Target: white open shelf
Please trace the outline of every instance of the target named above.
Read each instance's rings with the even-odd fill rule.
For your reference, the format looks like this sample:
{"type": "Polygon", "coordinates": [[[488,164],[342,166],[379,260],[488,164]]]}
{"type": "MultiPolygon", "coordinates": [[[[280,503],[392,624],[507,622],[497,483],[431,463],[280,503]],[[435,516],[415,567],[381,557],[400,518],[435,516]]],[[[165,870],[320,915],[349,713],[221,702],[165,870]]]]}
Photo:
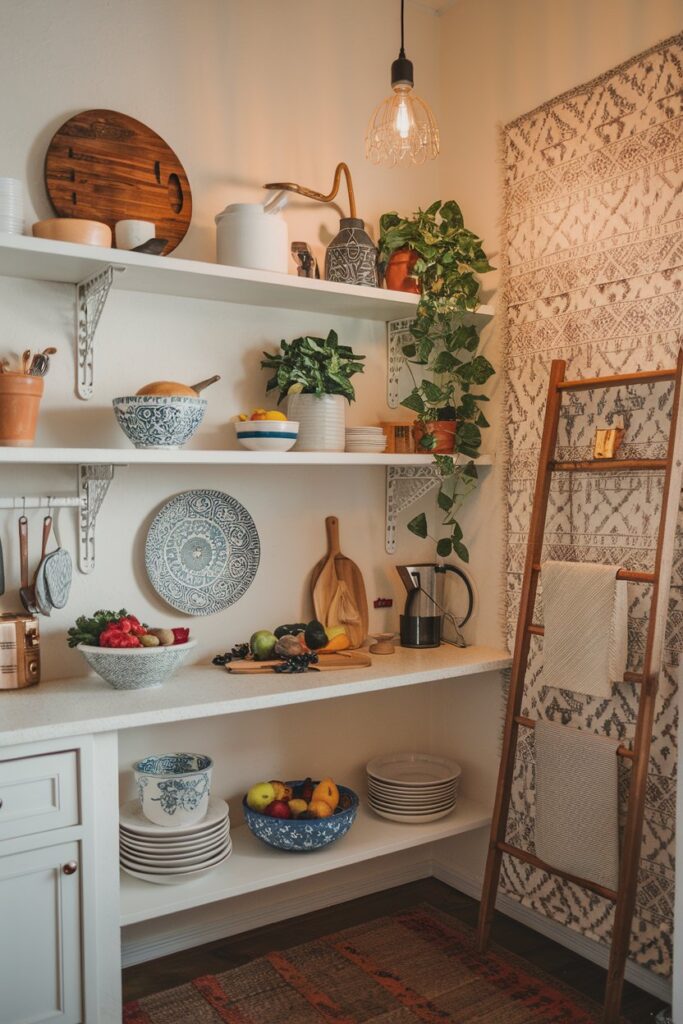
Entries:
{"type": "MultiPolygon", "coordinates": [[[[120,250],[38,239],[32,237],[0,233],[0,275],[42,281],[76,284],[113,266],[124,272],[114,274],[114,287],[124,290],[314,312],[373,320],[386,321],[413,317],[417,303],[417,295],[363,286],[353,286],[264,271],[256,271],[172,257],[154,256],[120,250]]],[[[488,319],[493,311],[483,305],[475,315],[488,319]]]]}
{"type": "Polygon", "coordinates": [[[229,859],[209,874],[181,885],[164,886],[144,882],[121,871],[121,926],[128,925],[263,889],[443,839],[487,826],[491,819],[490,808],[461,797],[453,814],[434,822],[420,825],[395,823],[383,819],[361,806],[353,826],[344,837],[322,850],[300,853],[272,849],[254,836],[245,825],[232,831],[233,851],[229,859]]]}
{"type": "Polygon", "coordinates": [[[21,743],[258,710],[457,678],[508,668],[512,661],[507,651],[486,646],[472,646],[462,649],[443,643],[438,649],[418,650],[398,647],[392,656],[374,656],[370,667],[288,675],[269,673],[261,675],[233,674],[213,665],[199,665],[181,669],[159,688],[135,690],[115,690],[95,675],[45,682],[35,687],[3,692],[0,722],[0,747],[21,743]]]}
{"type": "MultiPolygon", "coordinates": [[[[194,450],[190,449],[160,450],[125,448],[97,449],[82,448],[0,448],[0,464],[46,464],[53,463],[71,465],[89,464],[126,465],[271,465],[398,466],[430,466],[433,462],[433,456],[426,454],[384,454],[332,452],[254,452],[243,450],[194,450]]],[[[484,455],[473,461],[480,466],[492,465],[492,456],[484,455]]],[[[460,457],[461,462],[469,461],[464,457],[460,457]]]]}

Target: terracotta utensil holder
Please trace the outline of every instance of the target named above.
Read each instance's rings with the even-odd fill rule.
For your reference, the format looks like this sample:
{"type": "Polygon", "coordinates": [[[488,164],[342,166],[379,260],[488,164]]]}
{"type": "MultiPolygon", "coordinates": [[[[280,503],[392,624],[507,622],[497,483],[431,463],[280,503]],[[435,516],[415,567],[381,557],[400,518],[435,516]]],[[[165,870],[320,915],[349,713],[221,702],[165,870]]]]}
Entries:
{"type": "Polygon", "coordinates": [[[27,447],[33,445],[35,436],[40,403],[44,389],[44,381],[42,377],[16,373],[5,372],[0,374],[0,446],[10,446],[27,447]]]}

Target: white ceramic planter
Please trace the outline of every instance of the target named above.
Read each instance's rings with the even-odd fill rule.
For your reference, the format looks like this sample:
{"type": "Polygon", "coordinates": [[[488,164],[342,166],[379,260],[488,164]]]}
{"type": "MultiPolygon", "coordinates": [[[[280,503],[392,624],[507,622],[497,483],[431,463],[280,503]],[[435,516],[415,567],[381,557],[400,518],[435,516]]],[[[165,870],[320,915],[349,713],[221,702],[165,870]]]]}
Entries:
{"type": "Polygon", "coordinates": [[[294,451],[326,451],[343,452],[345,448],[345,423],[346,399],[340,395],[331,395],[295,394],[287,398],[288,419],[299,421],[298,440],[294,447],[294,451]]]}

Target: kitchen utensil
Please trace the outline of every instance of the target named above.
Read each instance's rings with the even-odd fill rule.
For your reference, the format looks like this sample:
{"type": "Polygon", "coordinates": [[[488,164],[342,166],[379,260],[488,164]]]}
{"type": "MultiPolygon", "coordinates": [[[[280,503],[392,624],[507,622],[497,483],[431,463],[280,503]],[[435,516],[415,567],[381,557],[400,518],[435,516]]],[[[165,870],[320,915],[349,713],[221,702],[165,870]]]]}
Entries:
{"type": "Polygon", "coordinates": [[[360,647],[367,636],[369,619],[366,593],[362,573],[355,563],[340,552],[339,522],[336,516],[326,517],[326,527],[328,543],[328,553],[314,568],[311,579],[311,591],[316,618],[326,626],[344,625],[350,640],[352,649],[360,647]],[[330,607],[334,601],[333,613],[347,615],[346,621],[332,621],[329,615],[330,607]],[[346,603],[341,600],[338,586],[341,581],[345,586],[346,592],[344,596],[346,603]],[[353,613],[348,602],[352,605],[357,617],[353,613]]]}
{"type": "Polygon", "coordinates": [[[58,216],[69,218],[77,210],[81,216],[104,222],[111,228],[134,212],[139,218],[155,223],[158,236],[168,239],[165,255],[175,249],[187,232],[192,217],[192,196],[186,173],[177,156],[162,138],[144,124],[122,113],[100,109],[83,111],[65,122],[52,137],[45,159],[45,181],[50,200],[58,216]]]}
{"type": "Polygon", "coordinates": [[[308,243],[299,241],[291,242],[291,253],[297,268],[297,276],[312,279],[320,279],[320,274],[319,269],[311,247],[308,243]]]}
{"type": "Polygon", "coordinates": [[[72,213],[55,218],[50,218],[36,222],[32,226],[33,236],[43,239],[110,248],[112,244],[112,235],[111,228],[105,223],[99,220],[79,218],[75,218],[72,213]]]}
{"type": "Polygon", "coordinates": [[[29,367],[28,373],[33,376],[45,376],[49,368],[50,356],[57,353],[56,347],[47,347],[43,352],[34,354],[29,367]]]}
{"type": "Polygon", "coordinates": [[[119,426],[137,449],[178,449],[188,442],[195,434],[202,422],[206,411],[207,402],[190,389],[192,397],[181,395],[141,395],[118,397],[112,400],[115,416],[119,426]]]}
{"type": "Polygon", "coordinates": [[[394,633],[380,633],[378,634],[371,634],[371,638],[376,642],[369,647],[370,654],[385,655],[389,655],[395,653],[395,647],[393,643],[394,633]]]}
{"type": "Polygon", "coordinates": [[[260,543],[257,529],[249,512],[232,496],[216,490],[200,489],[178,493],[161,509],[150,526],[145,545],[145,564],[150,581],[158,594],[171,606],[190,615],[206,615],[222,610],[236,602],[246,591],[254,580],[260,560],[260,543]]]}
{"type": "Polygon", "coordinates": [[[32,356],[31,350],[28,349],[23,352],[22,357],[22,374],[28,374],[32,356]]]}
{"type": "Polygon", "coordinates": [[[131,250],[132,251],[145,254],[158,255],[162,253],[169,243],[169,240],[165,238],[152,238],[131,250]]]}
{"type": "Polygon", "coordinates": [[[22,604],[29,614],[34,615],[37,610],[34,601],[35,596],[32,588],[29,584],[28,553],[28,521],[26,516],[22,514],[19,518],[20,567],[21,579],[21,584],[19,593],[22,604]]]}
{"type": "MultiPolygon", "coordinates": [[[[373,661],[367,654],[357,651],[347,650],[328,654],[320,653],[318,664],[311,666],[311,670],[326,671],[360,667],[370,667],[373,661]]],[[[261,674],[273,672],[274,668],[282,665],[282,660],[255,661],[243,659],[229,662],[225,667],[227,671],[233,674],[261,674]]]]}
{"type": "Polygon", "coordinates": [[[422,563],[414,565],[398,566],[397,570],[407,592],[405,607],[400,619],[401,646],[423,648],[439,646],[442,639],[444,618],[448,621],[455,637],[447,641],[464,648],[465,644],[459,630],[470,619],[475,601],[471,581],[462,570],[451,564],[422,563]],[[443,581],[447,573],[453,574],[461,584],[461,593],[456,601],[456,614],[446,608],[443,593],[443,581]]]}
{"type": "Polygon", "coordinates": [[[116,690],[135,690],[160,686],[171,677],[186,659],[189,653],[196,645],[196,641],[191,640],[181,644],[168,646],[131,648],[110,648],[80,644],[76,648],[90,666],[105,681],[116,690]]]}
{"type": "Polygon", "coordinates": [[[64,608],[68,601],[71,587],[73,572],[72,560],[68,551],[59,544],[56,550],[48,555],[43,564],[42,576],[45,582],[50,602],[53,608],[60,609],[64,608]]]}
{"type": "Polygon", "coordinates": [[[281,214],[277,203],[269,208],[262,203],[235,203],[229,205],[214,218],[217,228],[217,263],[258,270],[287,273],[289,255],[287,222],[281,214]]]}
{"type": "Polygon", "coordinates": [[[114,229],[116,248],[122,250],[133,250],[156,237],[156,227],[154,223],[143,220],[125,219],[117,222],[114,229]]]}
{"type": "Polygon", "coordinates": [[[197,393],[199,393],[218,381],[220,381],[221,377],[220,375],[215,375],[211,377],[192,385],[190,385],[191,389],[197,393]]]}
{"type": "Polygon", "coordinates": [[[46,558],[47,546],[52,529],[53,518],[49,513],[44,519],[43,524],[41,557],[35,572],[31,586],[33,600],[31,601],[39,613],[49,617],[51,613],[52,608],[46,588],[43,584],[43,579],[42,574],[46,558]]]}

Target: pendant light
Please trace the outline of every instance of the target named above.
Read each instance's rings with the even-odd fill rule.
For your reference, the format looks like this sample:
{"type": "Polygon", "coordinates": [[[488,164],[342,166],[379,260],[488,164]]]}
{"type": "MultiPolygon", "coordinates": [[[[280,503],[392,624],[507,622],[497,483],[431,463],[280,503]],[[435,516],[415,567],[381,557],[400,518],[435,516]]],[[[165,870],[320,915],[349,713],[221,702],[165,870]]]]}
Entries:
{"type": "Polygon", "coordinates": [[[391,76],[392,96],[381,102],[372,115],[366,136],[366,155],[373,163],[388,166],[422,164],[428,159],[435,159],[439,152],[439,130],[430,106],[414,93],[413,63],[405,57],[404,42],[404,0],[401,0],[401,45],[398,58],[392,63],[391,76]]]}

